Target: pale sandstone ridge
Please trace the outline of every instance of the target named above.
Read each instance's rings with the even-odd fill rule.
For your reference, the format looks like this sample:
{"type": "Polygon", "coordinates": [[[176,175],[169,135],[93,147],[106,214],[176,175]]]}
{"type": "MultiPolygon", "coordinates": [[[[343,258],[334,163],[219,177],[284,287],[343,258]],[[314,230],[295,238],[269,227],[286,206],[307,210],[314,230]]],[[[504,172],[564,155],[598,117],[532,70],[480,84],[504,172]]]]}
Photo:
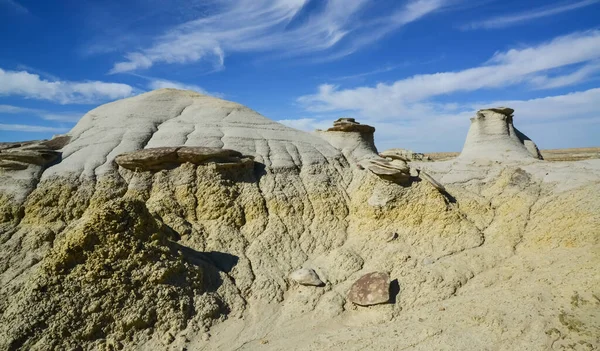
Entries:
{"type": "Polygon", "coordinates": [[[475,117],[471,118],[471,125],[462,151],[458,158],[465,160],[471,159],[492,160],[518,160],[535,158],[540,159],[542,158],[536,145],[529,138],[514,127],[513,122],[514,109],[503,107],[478,110],[475,117]]]}
{"type": "Polygon", "coordinates": [[[384,158],[378,155],[371,128],[350,119],[337,120],[331,130],[310,134],[282,126],[241,105],[187,91],[160,90],[101,106],[89,112],[69,134],[70,141],[55,149],[61,156],[48,165],[28,164],[27,169],[0,168],[0,350],[8,350],[418,350],[500,350],[595,349],[600,333],[600,200],[600,160],[550,163],[528,158],[479,163],[471,159],[437,162],[384,158]],[[407,174],[411,175],[407,182],[391,181],[385,175],[407,174]]]}

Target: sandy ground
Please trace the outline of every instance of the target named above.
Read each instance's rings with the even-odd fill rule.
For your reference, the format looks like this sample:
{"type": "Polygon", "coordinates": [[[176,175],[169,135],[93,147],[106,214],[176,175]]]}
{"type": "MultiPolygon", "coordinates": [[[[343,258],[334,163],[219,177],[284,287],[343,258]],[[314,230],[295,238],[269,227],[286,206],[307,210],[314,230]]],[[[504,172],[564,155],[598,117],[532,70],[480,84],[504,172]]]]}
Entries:
{"type": "MultiPolygon", "coordinates": [[[[585,148],[550,149],[541,150],[544,160],[549,161],[574,161],[590,159],[600,159],[600,147],[587,147],[585,148]]],[[[458,156],[461,152],[436,152],[425,154],[435,161],[441,161],[453,159],[458,156]]]]}

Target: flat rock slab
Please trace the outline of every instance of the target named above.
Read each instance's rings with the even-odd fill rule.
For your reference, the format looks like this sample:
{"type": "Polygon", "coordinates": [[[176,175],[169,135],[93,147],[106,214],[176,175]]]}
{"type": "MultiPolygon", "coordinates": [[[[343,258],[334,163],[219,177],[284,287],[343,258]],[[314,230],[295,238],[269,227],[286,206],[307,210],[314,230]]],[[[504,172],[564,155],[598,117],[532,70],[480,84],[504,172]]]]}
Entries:
{"type": "Polygon", "coordinates": [[[177,166],[187,162],[198,165],[210,162],[234,164],[242,164],[244,156],[240,152],[233,150],[210,147],[183,147],[163,147],[144,149],[126,153],[120,155],[115,158],[115,162],[122,167],[133,170],[159,170],[177,166]]]}
{"type": "Polygon", "coordinates": [[[377,159],[367,159],[360,162],[360,166],[368,170],[382,178],[392,181],[397,182],[407,182],[410,178],[410,168],[405,161],[400,160],[396,160],[390,161],[383,158],[377,159]]]}
{"type": "Polygon", "coordinates": [[[347,296],[349,300],[355,304],[363,306],[367,306],[386,303],[390,301],[390,278],[388,273],[380,272],[372,272],[364,275],[355,282],[350,289],[347,296]]]}
{"type": "Polygon", "coordinates": [[[506,107],[498,107],[494,108],[489,108],[480,110],[480,112],[485,111],[490,111],[495,112],[508,116],[512,115],[514,113],[514,109],[506,107]]]}
{"type": "Polygon", "coordinates": [[[367,125],[359,124],[342,124],[344,123],[336,125],[326,130],[329,131],[352,132],[367,133],[373,133],[375,132],[375,128],[371,126],[367,125]]]}

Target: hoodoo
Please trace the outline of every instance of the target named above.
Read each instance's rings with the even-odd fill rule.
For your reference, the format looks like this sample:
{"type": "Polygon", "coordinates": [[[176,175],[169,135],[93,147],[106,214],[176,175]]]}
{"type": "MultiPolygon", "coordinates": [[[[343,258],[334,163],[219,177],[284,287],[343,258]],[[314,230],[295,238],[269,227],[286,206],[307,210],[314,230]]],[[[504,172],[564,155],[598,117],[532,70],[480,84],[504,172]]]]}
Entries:
{"type": "Polygon", "coordinates": [[[475,117],[471,118],[471,125],[462,151],[459,157],[461,159],[507,160],[515,160],[536,158],[540,159],[542,158],[537,147],[533,141],[513,126],[513,109],[504,107],[498,107],[479,110],[475,117]]]}
{"type": "Polygon", "coordinates": [[[340,118],[334,122],[333,126],[324,131],[317,129],[316,134],[328,142],[342,152],[347,159],[359,162],[365,159],[375,158],[379,158],[374,141],[374,136],[375,128],[368,125],[361,124],[353,118],[340,118]]]}

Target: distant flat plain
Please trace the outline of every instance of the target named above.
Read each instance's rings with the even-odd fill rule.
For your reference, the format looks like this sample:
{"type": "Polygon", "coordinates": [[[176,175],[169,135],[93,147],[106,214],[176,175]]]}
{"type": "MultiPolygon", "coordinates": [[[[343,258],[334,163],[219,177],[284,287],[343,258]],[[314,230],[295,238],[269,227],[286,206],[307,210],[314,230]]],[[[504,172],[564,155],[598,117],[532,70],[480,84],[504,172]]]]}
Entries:
{"type": "MultiPolygon", "coordinates": [[[[589,159],[596,159],[600,158],[600,147],[587,147],[583,148],[550,149],[540,150],[545,161],[575,161],[589,159]]],[[[435,161],[441,161],[453,159],[458,156],[461,152],[436,152],[425,154],[435,161]]]]}

